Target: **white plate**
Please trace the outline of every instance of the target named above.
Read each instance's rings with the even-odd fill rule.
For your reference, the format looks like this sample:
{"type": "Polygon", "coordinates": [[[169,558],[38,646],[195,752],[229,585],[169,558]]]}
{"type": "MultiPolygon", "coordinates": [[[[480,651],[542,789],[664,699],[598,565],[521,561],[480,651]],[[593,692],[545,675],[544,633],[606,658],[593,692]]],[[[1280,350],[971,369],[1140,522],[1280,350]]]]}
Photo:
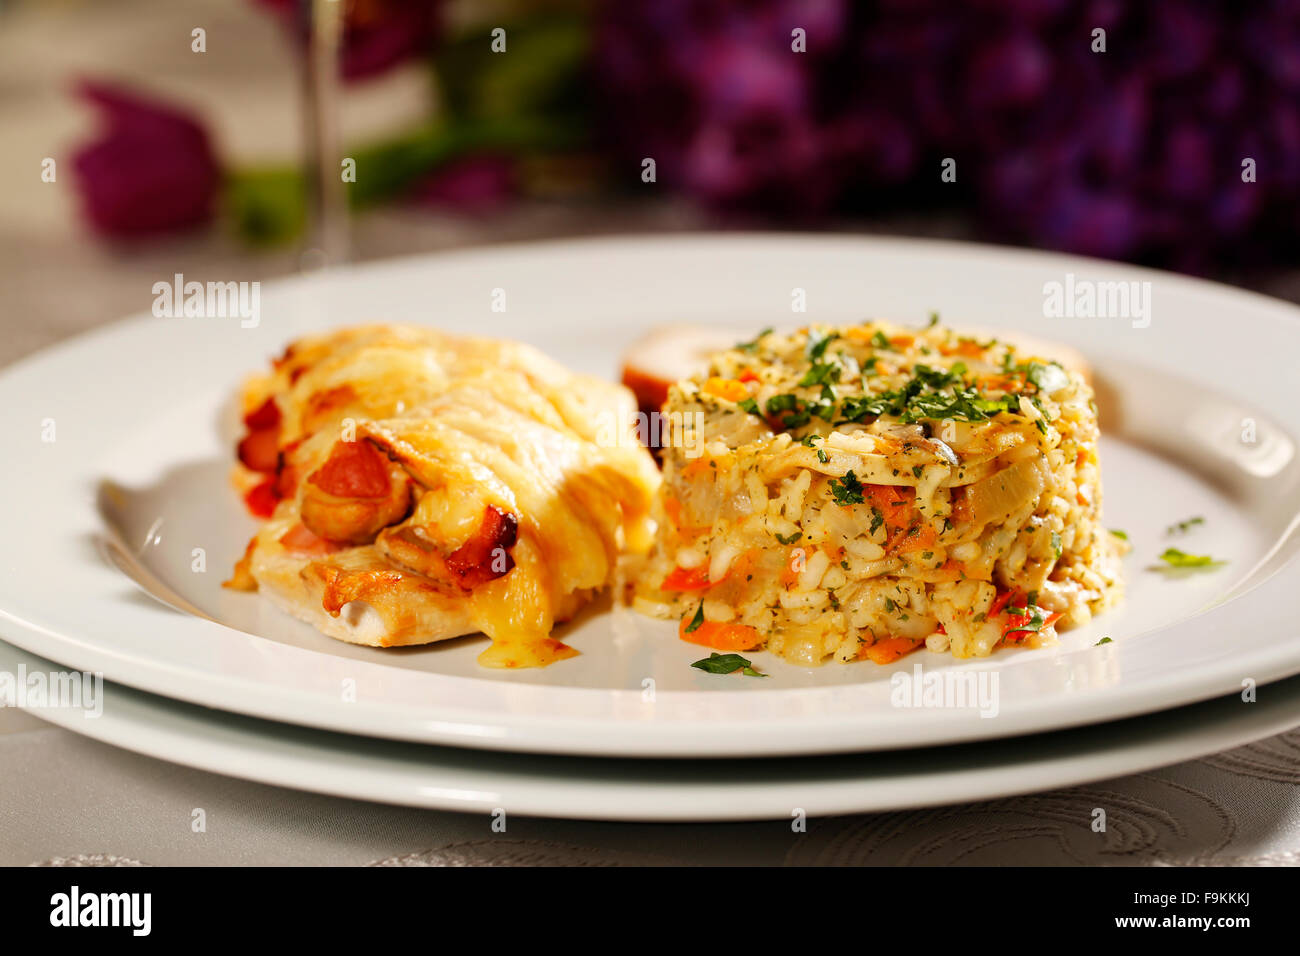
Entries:
{"type": "Polygon", "coordinates": [[[1300,430],[1292,363],[1300,350],[1300,310],[1280,302],[1192,279],[1083,259],[959,244],[842,237],[731,236],[612,240],[509,247],[392,262],[263,288],[261,325],[245,330],[236,319],[137,319],[110,327],[20,363],[1,376],[4,533],[0,539],[0,636],[51,659],[169,697],[264,717],[370,735],[485,748],[601,755],[784,755],[931,745],[1060,728],[1172,707],[1300,672],[1300,567],[1295,558],[1300,474],[1293,438],[1300,430]],[[1107,524],[1127,530],[1134,542],[1126,605],[1044,652],[1002,651],[987,661],[954,662],[924,653],[884,669],[868,663],[806,670],[757,654],[769,680],[709,675],[688,666],[702,651],[675,639],[672,626],[624,612],[586,614],[562,634],[583,656],[540,671],[488,672],[473,664],[482,639],[468,638],[420,649],[383,651],[340,644],[275,612],[261,599],[218,587],[253,527],[225,482],[233,436],[231,391],[294,336],[323,327],[374,319],[416,322],[531,341],[574,369],[614,376],[622,350],[648,326],[666,321],[714,322],[747,336],[764,325],[854,321],[871,314],[920,323],[933,308],[951,324],[1022,329],[1074,345],[1094,361],[1102,408],[1107,524]],[[927,669],[989,669],[999,678],[999,716],[983,720],[969,710],[892,707],[890,676],[919,662],[927,669]],[[1071,273],[1077,278],[1152,282],[1152,322],[1142,329],[1125,319],[1044,319],[1043,287],[1071,273]],[[1168,544],[1226,559],[1219,570],[1174,579],[1145,569],[1168,544]],[[151,593],[209,618],[183,614],[152,600],[100,555],[106,552],[151,593]],[[1184,537],[1166,538],[1164,527],[1196,514],[1208,519],[1184,537]],[[791,315],[791,290],[806,290],[808,313],[791,315]],[[507,313],[490,312],[494,289],[506,291],[507,313]],[[1239,441],[1248,423],[1257,441],[1239,441]]]}
{"type": "MultiPolygon", "coordinates": [[[[339,796],[435,809],[600,820],[641,821],[789,820],[796,807],[811,816],[908,809],[996,798],[1082,784],[1174,764],[1281,733],[1300,723],[1300,676],[1269,686],[1254,704],[1245,704],[1236,696],[1113,723],[1022,738],[913,751],[738,761],[622,760],[495,753],[378,740],[297,727],[192,706],[109,683],[103,686],[101,715],[91,719],[76,709],[33,709],[35,715],[84,736],[186,766],[264,783],[339,796]]],[[[0,670],[48,673],[55,664],[0,642],[0,670]]]]}

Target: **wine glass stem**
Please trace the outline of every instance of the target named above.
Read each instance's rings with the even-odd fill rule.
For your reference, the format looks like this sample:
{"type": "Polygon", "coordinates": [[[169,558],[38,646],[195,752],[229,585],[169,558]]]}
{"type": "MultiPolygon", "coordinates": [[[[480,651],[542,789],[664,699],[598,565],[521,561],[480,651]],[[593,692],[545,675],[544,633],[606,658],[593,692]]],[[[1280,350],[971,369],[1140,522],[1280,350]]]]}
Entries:
{"type": "Polygon", "coordinates": [[[344,262],[349,254],[348,208],[343,178],[339,120],[339,56],[345,0],[301,0],[308,23],[304,97],[306,160],[310,241],[325,266],[344,262]]]}

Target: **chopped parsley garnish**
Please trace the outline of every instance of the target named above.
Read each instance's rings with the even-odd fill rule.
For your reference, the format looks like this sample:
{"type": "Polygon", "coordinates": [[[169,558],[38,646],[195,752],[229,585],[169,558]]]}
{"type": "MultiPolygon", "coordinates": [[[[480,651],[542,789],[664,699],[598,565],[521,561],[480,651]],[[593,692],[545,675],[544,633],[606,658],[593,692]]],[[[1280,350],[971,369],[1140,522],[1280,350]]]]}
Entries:
{"type": "Polygon", "coordinates": [[[850,422],[859,422],[870,416],[876,416],[882,413],[887,406],[882,399],[864,397],[852,397],[845,399],[840,408],[840,413],[844,420],[850,422]]]}
{"type": "Polygon", "coordinates": [[[712,674],[730,674],[739,671],[745,676],[760,677],[765,677],[769,676],[758,671],[749,660],[740,655],[732,653],[724,654],[713,652],[709,658],[699,660],[690,664],[694,668],[700,669],[712,674]]]}
{"type": "Polygon", "coordinates": [[[829,422],[833,417],[836,395],[830,384],[822,384],[820,392],[819,401],[809,406],[811,412],[829,422]]]}
{"type": "Polygon", "coordinates": [[[1024,624],[1016,625],[1007,628],[1003,633],[1004,637],[1009,634],[1022,632],[1037,633],[1046,625],[1046,616],[1043,609],[1031,604],[1024,607],[1008,607],[1006,610],[1007,614],[1029,618],[1024,624]]]}
{"type": "Polygon", "coordinates": [[[838,382],[842,373],[842,369],[840,365],[834,362],[815,361],[797,384],[802,387],[819,385],[824,386],[828,385],[832,382],[838,382]]]}
{"type": "Polygon", "coordinates": [[[926,327],[927,329],[932,328],[939,324],[940,316],[937,311],[931,311],[928,317],[928,321],[926,327]]]}
{"type": "Polygon", "coordinates": [[[750,414],[761,417],[761,411],[755,400],[750,396],[737,403],[738,407],[750,414]]]}
{"type": "Polygon", "coordinates": [[[738,343],[735,347],[738,350],[748,353],[752,353],[756,350],[760,340],[774,331],[772,327],[768,327],[761,330],[754,339],[747,342],[738,343]]]}
{"type": "Polygon", "coordinates": [[[1036,386],[1039,392],[1049,394],[1059,390],[1069,384],[1069,376],[1063,367],[1056,363],[1044,364],[1031,361],[1024,369],[1027,380],[1036,386]]]}
{"type": "MultiPolygon", "coordinates": [[[[910,377],[894,388],[872,392],[872,379],[880,374],[877,354],[860,360],[860,371],[848,353],[830,353],[829,346],[838,333],[810,329],[804,349],[810,363],[794,382],[793,389],[820,389],[816,398],[801,397],[793,391],[775,395],[761,403],[747,400],[736,404],[751,414],[762,414],[775,426],[791,430],[804,429],[815,417],[833,426],[866,422],[886,415],[904,424],[932,421],[986,422],[1005,414],[1030,419],[1041,432],[1049,435],[1048,416],[1037,395],[1069,383],[1068,373],[1056,363],[1031,362],[1016,366],[1009,350],[1006,374],[1024,375],[1024,391],[990,392],[979,386],[966,362],[956,361],[946,368],[916,363],[910,377]],[[856,394],[837,396],[842,389],[856,394]]],[[[871,334],[870,343],[874,350],[899,351],[883,330],[871,334]]]]}
{"type": "Polygon", "coordinates": [[[701,603],[692,619],[685,628],[685,633],[692,633],[700,628],[704,621],[703,605],[701,603]]]}
{"type": "Polygon", "coordinates": [[[864,502],[863,483],[858,479],[853,470],[849,470],[842,478],[832,478],[830,482],[830,488],[835,501],[841,505],[860,504],[864,502]]]}
{"type": "MultiPolygon", "coordinates": [[[[823,439],[823,436],[813,433],[811,433],[800,440],[800,444],[809,447],[814,447],[816,442],[823,439]]],[[[827,463],[829,460],[829,456],[824,450],[819,448],[815,452],[820,463],[827,463]]]]}
{"type": "Polygon", "coordinates": [[[809,408],[803,406],[798,397],[790,393],[784,393],[773,396],[767,400],[765,407],[768,416],[782,415],[780,419],[784,427],[791,429],[800,427],[808,423],[813,413],[809,408]],[[784,411],[789,413],[781,415],[784,411]]]}
{"type": "Polygon", "coordinates": [[[1098,641],[1095,646],[1100,646],[1104,644],[1112,643],[1112,639],[1108,636],[1105,636],[1098,641]]]}
{"type": "Polygon", "coordinates": [[[1051,537],[1051,545],[1053,549],[1055,558],[1059,559],[1062,555],[1063,551],[1062,544],[1062,540],[1060,534],[1056,532],[1052,532],[1051,537]]]}
{"type": "Polygon", "coordinates": [[[924,419],[939,420],[949,419],[970,422],[983,422],[1001,413],[1020,414],[1019,397],[1010,393],[994,400],[981,395],[977,389],[947,384],[939,386],[928,383],[947,382],[960,380],[950,372],[934,372],[919,365],[917,375],[899,389],[868,396],[846,398],[841,405],[840,414],[844,422],[860,422],[867,418],[888,414],[896,417],[907,425],[924,419]],[[951,387],[951,391],[942,390],[951,387]]]}
{"type": "Polygon", "coordinates": [[[775,536],[780,543],[784,545],[790,545],[799,540],[802,536],[802,532],[798,531],[787,536],[779,533],[775,533],[775,536]]]}
{"type": "Polygon", "coordinates": [[[962,377],[967,370],[967,366],[962,362],[957,362],[948,370],[933,369],[927,366],[919,364],[915,366],[914,375],[925,385],[935,388],[941,388],[961,381],[962,377]]]}
{"type": "Polygon", "coordinates": [[[811,411],[807,409],[803,409],[782,417],[781,421],[784,427],[788,429],[796,429],[808,424],[811,418],[811,411]]]}
{"type": "Polygon", "coordinates": [[[1204,517],[1196,516],[1169,526],[1166,530],[1167,535],[1172,535],[1185,533],[1193,527],[1205,523],[1204,517]]]}
{"type": "Polygon", "coordinates": [[[873,536],[884,522],[884,518],[882,512],[874,506],[871,510],[872,516],[869,532],[873,536]]]}
{"type": "Polygon", "coordinates": [[[839,337],[838,333],[833,332],[826,334],[814,330],[809,333],[806,346],[806,354],[809,359],[814,360],[821,359],[831,341],[839,337]]]}
{"type": "Polygon", "coordinates": [[[1173,568],[1207,568],[1217,566],[1225,562],[1219,561],[1208,555],[1196,555],[1187,553],[1175,548],[1167,548],[1158,558],[1173,568]]]}
{"type": "Polygon", "coordinates": [[[1129,536],[1125,531],[1117,529],[1110,529],[1109,533],[1114,536],[1124,541],[1129,541],[1129,536]]]}
{"type": "Polygon", "coordinates": [[[773,396],[767,400],[765,408],[768,415],[775,415],[779,413],[796,409],[799,403],[798,397],[790,393],[784,393],[773,396]]]}
{"type": "Polygon", "coordinates": [[[919,478],[923,475],[924,467],[920,465],[914,465],[911,470],[915,478],[919,478]]]}

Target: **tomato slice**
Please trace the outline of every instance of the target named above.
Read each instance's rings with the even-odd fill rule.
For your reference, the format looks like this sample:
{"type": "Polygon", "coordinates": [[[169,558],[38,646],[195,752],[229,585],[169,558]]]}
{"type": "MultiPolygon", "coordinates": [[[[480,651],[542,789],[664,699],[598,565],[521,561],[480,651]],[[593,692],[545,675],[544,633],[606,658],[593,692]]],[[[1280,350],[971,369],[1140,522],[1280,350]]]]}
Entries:
{"type": "Polygon", "coordinates": [[[387,496],[392,491],[387,458],[370,442],[361,439],[349,442],[340,440],[335,443],[326,462],[308,478],[309,482],[329,494],[349,498],[379,498],[387,496]]]}

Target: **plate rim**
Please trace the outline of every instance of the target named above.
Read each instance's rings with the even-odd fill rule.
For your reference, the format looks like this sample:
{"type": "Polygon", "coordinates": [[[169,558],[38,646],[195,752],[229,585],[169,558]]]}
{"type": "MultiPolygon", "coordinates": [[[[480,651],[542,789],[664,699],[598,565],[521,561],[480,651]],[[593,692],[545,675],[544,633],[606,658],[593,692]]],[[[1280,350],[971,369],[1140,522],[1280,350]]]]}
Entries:
{"type": "MultiPolygon", "coordinates": [[[[790,777],[777,781],[748,779],[753,762],[711,761],[734,772],[734,780],[703,782],[693,773],[666,781],[654,771],[667,761],[643,761],[506,753],[485,754],[442,747],[370,739],[209,709],[104,681],[102,715],[90,720],[74,709],[26,711],[54,726],[155,759],[247,781],[336,797],[454,812],[510,814],[606,822],[734,822],[787,819],[796,807],[812,817],[888,812],[977,802],[1074,787],[1158,769],[1238,747],[1300,727],[1300,676],[1281,685],[1282,692],[1248,706],[1224,698],[1192,704],[1155,714],[1035,735],[1031,742],[1001,739],[903,753],[771,758],[760,761],[764,769],[790,770],[790,777]],[[515,764],[514,793],[472,777],[482,772],[485,763],[515,764]],[[842,766],[844,771],[817,780],[818,769],[842,766]],[[569,775],[571,767],[589,771],[586,777],[569,775]],[[907,765],[919,763],[925,768],[912,774],[907,765]],[[957,769],[943,767],[956,758],[957,769]],[[317,775],[303,779],[304,768],[317,775]]],[[[52,661],[0,642],[0,659],[40,667],[52,661]]]]}

